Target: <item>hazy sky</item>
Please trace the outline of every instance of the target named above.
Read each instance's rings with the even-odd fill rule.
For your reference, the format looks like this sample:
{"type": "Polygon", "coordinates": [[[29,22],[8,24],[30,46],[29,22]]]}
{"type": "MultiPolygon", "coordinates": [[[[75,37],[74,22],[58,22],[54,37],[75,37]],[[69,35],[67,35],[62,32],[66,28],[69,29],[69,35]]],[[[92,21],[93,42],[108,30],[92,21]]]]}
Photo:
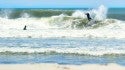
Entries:
{"type": "Polygon", "coordinates": [[[104,5],[108,7],[125,7],[125,0],[0,0],[0,8],[77,8],[92,7],[98,7],[98,6],[103,4],[104,5]]]}

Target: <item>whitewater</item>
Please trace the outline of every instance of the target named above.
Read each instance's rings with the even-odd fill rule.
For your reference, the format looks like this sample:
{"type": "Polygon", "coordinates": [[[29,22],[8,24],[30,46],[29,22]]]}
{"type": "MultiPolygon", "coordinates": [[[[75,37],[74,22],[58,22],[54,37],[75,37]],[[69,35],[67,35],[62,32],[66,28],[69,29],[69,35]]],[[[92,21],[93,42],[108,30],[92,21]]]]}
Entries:
{"type": "Polygon", "coordinates": [[[102,5],[97,8],[85,9],[0,9],[0,64],[11,64],[32,63],[49,63],[70,64],[93,64],[91,63],[102,64],[115,63],[123,65],[125,65],[125,60],[124,62],[125,56],[125,21],[124,16],[125,9],[109,9],[102,5]],[[86,13],[89,13],[92,19],[93,20],[89,21],[87,19],[86,13]],[[25,26],[26,26],[26,30],[23,30],[25,26]]]}
{"type": "Polygon", "coordinates": [[[125,32],[124,34],[125,26],[125,22],[120,20],[111,18],[107,18],[107,13],[108,9],[104,6],[103,5],[96,9],[86,10],[77,10],[73,12],[70,16],[66,14],[55,15],[48,17],[43,17],[39,18],[33,17],[27,13],[21,13],[19,18],[13,19],[9,19],[9,17],[8,17],[13,11],[14,10],[9,11],[7,10],[2,10],[2,12],[4,11],[4,16],[3,14],[0,18],[0,37],[26,37],[35,38],[52,37],[76,37],[99,38],[125,38],[125,32]],[[92,21],[88,21],[86,16],[85,13],[89,12],[92,18],[92,21]],[[25,25],[27,26],[27,30],[23,30],[23,29],[25,25]]]}

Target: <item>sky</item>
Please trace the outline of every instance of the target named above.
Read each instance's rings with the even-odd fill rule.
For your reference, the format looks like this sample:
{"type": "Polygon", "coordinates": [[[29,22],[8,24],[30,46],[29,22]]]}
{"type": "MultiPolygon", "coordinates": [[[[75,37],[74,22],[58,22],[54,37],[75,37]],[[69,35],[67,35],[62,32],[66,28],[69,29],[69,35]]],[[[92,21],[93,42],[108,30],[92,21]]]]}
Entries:
{"type": "Polygon", "coordinates": [[[120,7],[125,8],[125,0],[0,0],[0,8],[92,8],[97,7],[101,5],[105,5],[107,7],[113,7],[116,8],[114,7],[119,8],[120,7]]]}

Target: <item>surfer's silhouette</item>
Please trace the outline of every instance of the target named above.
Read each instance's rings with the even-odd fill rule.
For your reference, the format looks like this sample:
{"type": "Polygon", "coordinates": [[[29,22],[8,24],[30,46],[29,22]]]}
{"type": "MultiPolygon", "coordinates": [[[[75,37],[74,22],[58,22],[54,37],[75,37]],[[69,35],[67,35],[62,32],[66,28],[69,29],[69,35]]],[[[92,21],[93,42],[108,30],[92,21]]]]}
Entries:
{"type": "Polygon", "coordinates": [[[23,29],[23,30],[27,30],[27,26],[25,25],[23,29]]]}
{"type": "Polygon", "coordinates": [[[91,18],[89,13],[84,14],[87,15],[87,18],[90,22],[92,18],[91,18]]]}

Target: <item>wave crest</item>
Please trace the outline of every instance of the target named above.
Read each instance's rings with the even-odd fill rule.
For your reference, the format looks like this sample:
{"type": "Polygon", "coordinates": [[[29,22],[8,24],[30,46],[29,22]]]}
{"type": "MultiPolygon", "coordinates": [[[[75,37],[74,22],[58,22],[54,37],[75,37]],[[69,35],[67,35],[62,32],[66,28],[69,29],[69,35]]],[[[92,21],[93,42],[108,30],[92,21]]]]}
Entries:
{"type": "Polygon", "coordinates": [[[11,48],[3,47],[5,48],[0,48],[0,53],[2,53],[7,54],[5,53],[13,54],[11,53],[15,54],[13,53],[18,54],[16,53],[21,54],[37,54],[35,53],[40,54],[72,54],[76,55],[74,54],[81,55],[91,55],[96,56],[111,55],[121,55],[125,54],[125,51],[124,50],[125,48],[105,48],[106,47],[100,48],[99,47],[97,48],[93,47],[92,49],[92,47],[88,48],[21,48],[23,47],[19,48],[11,48]]]}

